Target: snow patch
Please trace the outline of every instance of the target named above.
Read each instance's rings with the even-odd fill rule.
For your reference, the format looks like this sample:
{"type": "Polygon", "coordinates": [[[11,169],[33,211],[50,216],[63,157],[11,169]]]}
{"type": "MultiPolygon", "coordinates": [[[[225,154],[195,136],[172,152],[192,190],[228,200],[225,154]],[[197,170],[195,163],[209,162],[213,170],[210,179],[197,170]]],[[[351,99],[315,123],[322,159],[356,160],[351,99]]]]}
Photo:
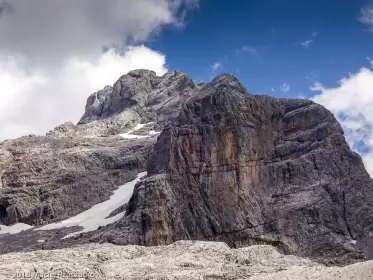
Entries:
{"type": "Polygon", "coordinates": [[[155,123],[153,122],[149,122],[151,123],[142,124],[138,124],[134,129],[122,134],[119,135],[122,137],[128,139],[136,139],[147,138],[154,134],[146,135],[136,135],[132,133],[146,126],[155,123]]]}
{"type": "Polygon", "coordinates": [[[5,234],[14,234],[19,233],[25,230],[27,230],[31,228],[33,228],[34,227],[23,223],[19,223],[11,226],[0,225],[0,235],[5,234]]]}
{"type": "Polygon", "coordinates": [[[38,243],[42,243],[46,241],[42,239],[41,240],[37,240],[38,243]]]}
{"type": "Polygon", "coordinates": [[[152,130],[148,132],[150,133],[148,134],[153,135],[157,135],[161,133],[161,131],[157,132],[157,131],[152,130]]]}
{"type": "Polygon", "coordinates": [[[124,216],[124,212],[118,214],[112,217],[106,219],[110,214],[112,212],[121,206],[128,202],[133,192],[135,184],[140,181],[140,179],[148,173],[144,172],[137,175],[136,179],[121,186],[116,190],[114,192],[110,199],[104,202],[95,205],[91,208],[75,216],[60,222],[49,224],[34,230],[49,230],[65,228],[77,226],[83,227],[83,230],[66,235],[63,239],[71,237],[77,235],[81,233],[88,232],[96,230],[101,226],[105,226],[109,224],[113,223],[119,220],[124,216]]]}

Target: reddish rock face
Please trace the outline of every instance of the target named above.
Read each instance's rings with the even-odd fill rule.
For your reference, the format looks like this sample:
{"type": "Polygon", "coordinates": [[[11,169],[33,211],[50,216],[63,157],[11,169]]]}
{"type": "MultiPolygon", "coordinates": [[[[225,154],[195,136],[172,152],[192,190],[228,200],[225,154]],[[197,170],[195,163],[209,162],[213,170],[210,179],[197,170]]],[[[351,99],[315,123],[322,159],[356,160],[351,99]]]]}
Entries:
{"type": "Polygon", "coordinates": [[[373,228],[373,183],[366,171],[359,155],[351,151],[343,136],[343,131],[333,115],[323,107],[307,100],[286,100],[248,94],[232,76],[225,76],[216,84],[205,85],[201,92],[206,92],[184,104],[176,121],[165,128],[159,137],[148,163],[149,178],[137,187],[128,207],[128,217],[111,232],[105,234],[112,242],[121,244],[134,242],[149,245],[161,245],[182,239],[220,240],[237,247],[255,244],[273,244],[288,253],[311,257],[326,262],[348,262],[362,257],[353,240],[363,243],[373,228]],[[134,230],[140,233],[137,240],[130,239],[134,230]],[[120,237],[113,233],[124,229],[120,237]]]}

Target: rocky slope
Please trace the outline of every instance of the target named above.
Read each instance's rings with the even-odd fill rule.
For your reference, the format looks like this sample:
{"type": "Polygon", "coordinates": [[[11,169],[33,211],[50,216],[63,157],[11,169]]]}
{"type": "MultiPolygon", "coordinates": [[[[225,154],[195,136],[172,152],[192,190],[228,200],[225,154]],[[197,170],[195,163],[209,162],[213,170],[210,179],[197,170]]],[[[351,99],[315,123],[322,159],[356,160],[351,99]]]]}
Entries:
{"type": "Polygon", "coordinates": [[[145,169],[145,155],[147,147],[146,141],[134,144],[120,137],[82,138],[24,137],[19,139],[3,142],[0,147],[2,170],[0,196],[0,220],[3,224],[8,225],[20,222],[34,225],[38,225],[66,218],[76,214],[104,200],[108,199],[111,192],[124,182],[132,180],[137,174],[138,169],[145,169]]]}
{"type": "Polygon", "coordinates": [[[0,256],[0,278],[5,280],[25,278],[40,279],[101,279],[105,280],[118,279],[182,279],[233,279],[270,280],[337,280],[341,279],[358,280],[369,280],[373,278],[373,261],[342,267],[327,267],[299,257],[282,255],[270,246],[255,246],[238,249],[231,249],[224,243],[180,241],[171,245],[162,247],[119,246],[106,244],[100,245],[86,245],[73,248],[50,251],[36,251],[28,253],[14,253],[0,256]]]}
{"type": "Polygon", "coordinates": [[[66,123],[56,128],[44,137],[32,135],[18,139],[5,141],[0,144],[0,223],[10,225],[19,222],[35,225],[58,221],[76,214],[108,198],[112,190],[136,177],[137,173],[145,169],[147,156],[156,139],[155,133],[146,138],[132,139],[123,139],[119,134],[128,131],[140,123],[150,123],[139,134],[147,135],[150,130],[160,130],[163,123],[177,112],[183,100],[187,98],[195,87],[189,77],[179,72],[171,72],[162,77],[158,77],[152,71],[133,71],[119,79],[116,84],[90,96],[87,102],[86,112],[79,124],[66,123]]]}
{"type": "MultiPolygon", "coordinates": [[[[136,185],[133,195],[125,208],[126,215],[118,222],[65,241],[50,237],[42,245],[28,244],[34,248],[58,248],[86,242],[109,242],[117,244],[162,245],[185,239],[224,241],[233,247],[263,244],[276,246],[280,251],[329,263],[351,263],[371,257],[372,245],[370,240],[373,230],[373,181],[366,172],[360,157],[351,151],[343,136],[343,131],[333,115],[323,107],[307,100],[287,100],[249,94],[236,78],[230,75],[217,76],[211,83],[195,85],[187,75],[173,71],[160,78],[150,71],[138,70],[121,77],[116,84],[92,95],[88,100],[85,113],[78,125],[66,124],[57,128],[45,137],[27,137],[2,143],[0,147],[1,152],[2,188],[0,192],[0,213],[4,224],[23,222],[34,225],[54,222],[76,214],[107,198],[116,187],[132,180],[138,172],[146,170],[149,175],[136,185]],[[135,132],[145,137],[119,136],[140,123],[149,124],[135,132]],[[158,137],[148,131],[163,131],[158,137]]],[[[28,232],[12,236],[0,236],[0,243],[15,244],[9,251],[25,247],[17,241],[32,233],[28,232]]]]}

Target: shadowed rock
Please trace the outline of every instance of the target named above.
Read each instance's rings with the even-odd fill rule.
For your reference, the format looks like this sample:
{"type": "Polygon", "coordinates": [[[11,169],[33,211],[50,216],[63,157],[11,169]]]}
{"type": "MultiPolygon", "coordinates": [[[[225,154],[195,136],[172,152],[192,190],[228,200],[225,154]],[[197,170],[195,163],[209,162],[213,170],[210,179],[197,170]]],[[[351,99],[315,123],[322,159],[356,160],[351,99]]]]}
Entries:
{"type": "Polygon", "coordinates": [[[196,96],[184,104],[177,119],[170,125],[166,126],[155,145],[147,166],[149,177],[136,187],[128,206],[126,219],[104,233],[96,235],[92,240],[106,240],[120,244],[134,243],[148,245],[161,245],[184,239],[211,240],[224,241],[235,247],[257,244],[268,244],[276,246],[285,252],[309,257],[326,262],[344,263],[364,258],[354,244],[361,242],[372,232],[373,218],[373,183],[365,169],[360,156],[351,151],[343,136],[343,131],[333,115],[323,107],[310,101],[278,99],[248,94],[239,82],[229,74],[218,77],[210,84],[204,86],[209,93],[196,96]]]}
{"type": "Polygon", "coordinates": [[[2,186],[0,194],[0,221],[8,223],[19,221],[35,223],[40,220],[50,222],[51,212],[57,220],[82,210],[109,196],[112,189],[134,177],[138,170],[147,169],[148,176],[136,185],[133,195],[126,208],[126,216],[119,222],[62,242],[46,242],[42,248],[58,248],[86,242],[109,242],[120,244],[162,245],[185,239],[224,241],[233,247],[261,244],[272,245],[284,252],[308,257],[328,263],[350,263],[369,257],[373,248],[370,239],[373,229],[373,182],[366,171],[359,155],[351,151],[344,138],[342,128],[331,113],[323,107],[308,100],[280,99],[249,94],[236,78],[228,74],[219,75],[210,83],[195,85],[187,75],[179,72],[170,72],[159,78],[152,71],[136,70],[120,78],[114,85],[92,95],[88,99],[85,113],[78,125],[66,124],[57,128],[46,137],[21,138],[1,144],[2,186]],[[140,122],[145,123],[154,122],[151,129],[163,131],[158,137],[126,140],[112,134],[126,132],[140,122]],[[118,174],[115,182],[111,172],[118,174]]]}

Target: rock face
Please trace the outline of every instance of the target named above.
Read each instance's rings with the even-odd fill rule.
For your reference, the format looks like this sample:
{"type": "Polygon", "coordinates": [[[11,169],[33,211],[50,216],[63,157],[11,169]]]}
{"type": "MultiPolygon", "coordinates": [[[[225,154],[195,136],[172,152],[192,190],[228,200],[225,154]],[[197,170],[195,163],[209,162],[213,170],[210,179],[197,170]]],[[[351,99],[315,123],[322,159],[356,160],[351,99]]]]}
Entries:
{"type": "Polygon", "coordinates": [[[45,248],[65,247],[71,244],[89,242],[109,242],[117,244],[162,245],[185,239],[223,241],[233,248],[261,244],[276,246],[282,252],[310,257],[316,260],[331,263],[348,263],[371,257],[372,247],[370,240],[373,230],[373,182],[366,171],[359,155],[351,151],[344,138],[342,129],[332,114],[321,106],[306,100],[292,100],[250,95],[235,77],[225,74],[217,77],[210,83],[196,86],[187,75],[173,71],[159,78],[151,71],[138,70],[121,77],[117,83],[89,97],[84,115],[78,125],[64,124],[44,137],[31,137],[5,142],[0,145],[3,187],[0,191],[0,212],[3,223],[11,224],[20,221],[34,224],[47,223],[70,216],[106,199],[114,188],[134,178],[137,172],[146,169],[149,176],[136,185],[133,195],[126,207],[126,215],[122,220],[93,232],[66,241],[47,243],[39,246],[45,248]],[[123,139],[116,134],[126,132],[138,123],[150,123],[142,133],[152,130],[162,131],[161,135],[135,139],[123,139]]]}
{"type": "Polygon", "coordinates": [[[373,183],[366,171],[360,157],[350,149],[344,138],[342,129],[331,113],[321,106],[307,100],[289,100],[250,95],[236,79],[229,75],[222,75],[200,90],[203,94],[195,96],[184,104],[177,119],[163,130],[148,161],[148,178],[138,185],[128,205],[127,218],[112,229],[100,235],[99,239],[121,244],[132,243],[150,245],[161,245],[184,239],[211,240],[225,241],[231,246],[238,247],[257,244],[268,244],[276,246],[285,252],[332,262],[343,262],[362,257],[354,244],[369,236],[373,228],[373,183]]]}
{"type": "Polygon", "coordinates": [[[373,261],[353,265],[346,267],[327,267],[299,257],[282,255],[270,246],[255,246],[238,249],[231,249],[224,243],[180,241],[171,245],[162,247],[118,246],[108,244],[98,245],[85,245],[74,248],[51,251],[38,251],[27,253],[8,254],[0,256],[0,279],[8,280],[24,278],[39,279],[96,279],[100,280],[123,279],[171,279],[175,280],[196,279],[240,279],[263,280],[287,280],[291,279],[302,280],[312,279],[317,280],[338,280],[342,279],[359,280],[370,280],[373,276],[373,261]]]}
{"type": "Polygon", "coordinates": [[[0,145],[2,170],[0,196],[0,223],[7,225],[21,222],[33,225],[39,225],[67,218],[89,208],[93,205],[108,199],[111,192],[124,182],[129,181],[136,177],[138,170],[145,169],[146,142],[134,144],[118,137],[104,138],[62,138],[40,137],[24,137],[19,139],[5,142],[0,145]]]}
{"type": "Polygon", "coordinates": [[[176,71],[168,73],[161,77],[156,76],[155,72],[144,70],[134,70],[123,76],[115,83],[113,87],[107,87],[103,90],[93,94],[88,99],[84,115],[78,124],[85,124],[97,120],[102,120],[120,114],[125,110],[130,111],[141,118],[142,122],[148,122],[155,121],[161,124],[173,117],[177,117],[182,103],[195,93],[196,87],[191,79],[186,74],[176,71]]]}
{"type": "Polygon", "coordinates": [[[124,139],[118,135],[129,130],[139,123],[150,123],[144,133],[151,129],[160,130],[167,119],[175,117],[183,101],[187,99],[196,88],[188,76],[179,72],[170,72],[162,77],[157,77],[153,71],[137,70],[121,77],[113,87],[107,87],[101,91],[93,94],[88,99],[85,113],[79,124],[66,123],[56,128],[45,136],[29,136],[14,140],[7,140],[0,144],[0,224],[10,225],[18,222],[37,225],[58,221],[72,216],[98,203],[108,199],[112,191],[121,185],[135,178],[138,172],[145,170],[147,156],[156,139],[156,135],[143,139],[124,139]]]}

